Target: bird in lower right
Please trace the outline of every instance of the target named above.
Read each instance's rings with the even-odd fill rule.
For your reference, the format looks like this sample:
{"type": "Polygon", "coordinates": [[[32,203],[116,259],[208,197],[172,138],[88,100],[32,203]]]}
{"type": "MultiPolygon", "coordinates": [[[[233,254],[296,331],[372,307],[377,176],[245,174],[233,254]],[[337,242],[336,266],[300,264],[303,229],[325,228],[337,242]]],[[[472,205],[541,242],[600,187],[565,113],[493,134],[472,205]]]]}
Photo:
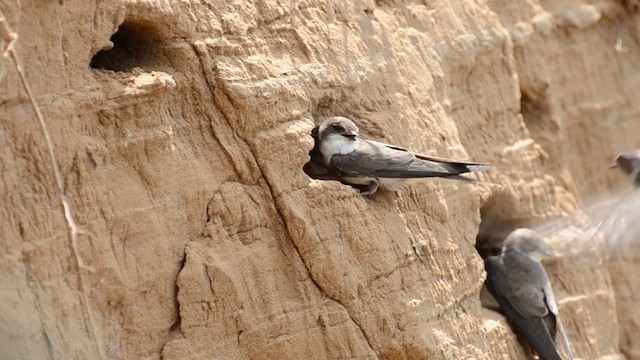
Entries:
{"type": "Polygon", "coordinates": [[[640,188],[640,149],[635,149],[637,150],[632,150],[619,154],[616,159],[614,164],[611,165],[610,168],[618,168],[631,177],[633,184],[635,188],[640,188]]]}
{"type": "Polygon", "coordinates": [[[528,344],[537,354],[541,360],[562,360],[557,348],[555,341],[556,330],[560,333],[565,350],[570,360],[574,358],[563,326],[560,317],[555,299],[547,273],[540,262],[542,258],[550,256],[549,248],[541,235],[531,229],[521,228],[509,234],[499,255],[488,257],[485,261],[485,268],[487,272],[486,287],[497,301],[501,311],[509,321],[516,333],[525,339],[528,344]]]}

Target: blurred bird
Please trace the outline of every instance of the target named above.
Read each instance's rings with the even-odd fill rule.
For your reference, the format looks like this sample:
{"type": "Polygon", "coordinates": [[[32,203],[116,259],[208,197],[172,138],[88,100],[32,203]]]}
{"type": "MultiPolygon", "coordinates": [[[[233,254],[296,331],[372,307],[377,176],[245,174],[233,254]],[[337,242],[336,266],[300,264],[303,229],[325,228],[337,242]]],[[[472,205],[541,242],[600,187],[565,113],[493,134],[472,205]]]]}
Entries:
{"type": "Polygon", "coordinates": [[[507,237],[500,255],[488,257],[485,261],[485,267],[487,274],[486,287],[498,302],[503,313],[512,325],[516,333],[523,337],[538,355],[541,360],[561,360],[555,342],[556,328],[560,333],[569,360],[574,358],[564,329],[561,322],[557,306],[548,276],[540,262],[542,258],[550,255],[547,245],[539,234],[530,229],[522,228],[514,231],[507,237]]]}
{"type": "Polygon", "coordinates": [[[640,188],[640,149],[635,149],[637,150],[632,150],[619,154],[616,159],[614,164],[611,165],[610,168],[618,168],[631,177],[633,184],[635,188],[640,188]]]}
{"type": "Polygon", "coordinates": [[[358,127],[349,119],[342,117],[333,117],[326,120],[312,132],[316,144],[310,154],[311,160],[305,166],[304,170],[310,176],[317,179],[332,179],[359,188],[362,195],[370,195],[376,192],[380,185],[387,188],[396,188],[408,179],[432,177],[439,177],[474,182],[475,180],[464,177],[459,174],[484,170],[491,166],[487,164],[458,162],[424,155],[416,154],[401,147],[360,138],[358,127]]]}

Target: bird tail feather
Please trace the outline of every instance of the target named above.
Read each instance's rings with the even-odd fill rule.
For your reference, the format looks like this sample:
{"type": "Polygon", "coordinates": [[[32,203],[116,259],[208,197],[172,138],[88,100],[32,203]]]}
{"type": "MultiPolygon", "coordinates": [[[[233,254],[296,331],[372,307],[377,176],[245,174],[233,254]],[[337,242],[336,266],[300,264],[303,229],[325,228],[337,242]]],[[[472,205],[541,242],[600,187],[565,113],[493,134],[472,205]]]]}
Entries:
{"type": "Polygon", "coordinates": [[[562,342],[568,357],[569,357],[569,360],[574,360],[574,356],[572,351],[567,337],[559,315],[556,318],[556,326],[561,336],[562,342]]]}

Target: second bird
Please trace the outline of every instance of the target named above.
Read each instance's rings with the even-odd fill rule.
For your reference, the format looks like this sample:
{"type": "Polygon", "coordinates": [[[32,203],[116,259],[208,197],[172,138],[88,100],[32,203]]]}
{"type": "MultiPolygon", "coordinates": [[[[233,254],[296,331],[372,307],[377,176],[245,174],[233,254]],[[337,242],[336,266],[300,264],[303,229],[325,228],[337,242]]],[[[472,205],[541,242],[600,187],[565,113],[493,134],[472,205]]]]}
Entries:
{"type": "Polygon", "coordinates": [[[611,165],[610,168],[617,168],[621,169],[624,173],[630,176],[633,182],[634,188],[640,188],[640,149],[635,149],[620,154],[617,157],[614,164],[611,165]]]}
{"type": "Polygon", "coordinates": [[[569,358],[573,360],[573,355],[563,326],[561,322],[555,297],[547,274],[540,262],[542,258],[550,255],[547,245],[538,233],[526,228],[522,228],[514,231],[507,237],[500,255],[488,257],[485,261],[485,268],[487,272],[486,287],[498,302],[502,311],[513,326],[518,334],[524,337],[542,360],[562,360],[557,349],[554,339],[557,329],[560,333],[562,341],[569,358]]]}
{"type": "Polygon", "coordinates": [[[360,138],[358,127],[349,119],[342,117],[333,117],[324,121],[319,127],[315,135],[316,145],[314,151],[322,159],[311,159],[326,169],[321,177],[335,179],[347,184],[365,187],[361,194],[368,195],[375,193],[379,186],[387,187],[392,189],[402,184],[402,180],[432,177],[437,177],[469,181],[474,181],[459,174],[484,170],[491,167],[487,164],[459,162],[412,153],[401,147],[360,138]]]}

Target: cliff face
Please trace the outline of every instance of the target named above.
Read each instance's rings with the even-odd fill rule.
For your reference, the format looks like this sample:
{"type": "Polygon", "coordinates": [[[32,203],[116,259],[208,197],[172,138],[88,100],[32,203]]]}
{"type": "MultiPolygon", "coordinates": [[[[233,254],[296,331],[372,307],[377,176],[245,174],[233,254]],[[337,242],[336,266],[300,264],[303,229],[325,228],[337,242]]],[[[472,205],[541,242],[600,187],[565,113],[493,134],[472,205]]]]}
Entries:
{"type": "MultiPolygon", "coordinates": [[[[605,170],[617,152],[639,146],[640,22],[632,6],[614,1],[300,1],[141,1],[92,2],[59,0],[0,4],[0,12],[19,37],[14,46],[50,131],[64,183],[80,233],[74,250],[56,188],[42,132],[11,60],[0,59],[0,287],[0,358],[23,359],[145,358],[154,359],[268,358],[513,359],[526,357],[502,316],[480,307],[479,294],[485,274],[475,241],[517,226],[540,222],[573,212],[606,191],[627,184],[621,175],[605,170]],[[311,180],[301,171],[313,143],[309,134],[315,123],[332,114],[352,117],[366,137],[399,144],[423,153],[493,163],[494,169],[478,177],[490,184],[482,186],[436,180],[366,198],[338,182],[311,180]]],[[[627,252],[623,260],[608,264],[599,246],[574,248],[548,268],[575,354],[582,358],[640,357],[638,306],[638,250],[627,252]]]]}

